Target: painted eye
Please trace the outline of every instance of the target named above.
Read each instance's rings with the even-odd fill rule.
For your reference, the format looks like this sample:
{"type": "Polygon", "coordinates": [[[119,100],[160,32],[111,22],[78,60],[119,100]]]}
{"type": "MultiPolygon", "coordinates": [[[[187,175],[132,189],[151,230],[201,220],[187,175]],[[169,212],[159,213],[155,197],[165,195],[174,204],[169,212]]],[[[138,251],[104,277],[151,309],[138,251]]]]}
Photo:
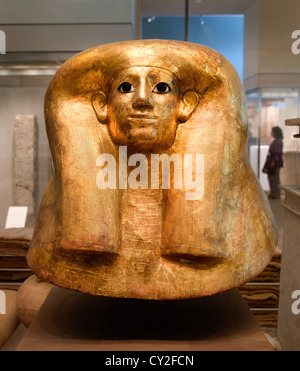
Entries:
{"type": "Polygon", "coordinates": [[[129,93],[134,91],[134,89],[133,85],[129,82],[124,82],[119,86],[118,91],[122,93],[129,93]]]}
{"type": "Polygon", "coordinates": [[[158,84],[157,84],[154,89],[153,91],[154,93],[163,94],[169,93],[171,90],[171,89],[167,83],[162,82],[158,84]]]}

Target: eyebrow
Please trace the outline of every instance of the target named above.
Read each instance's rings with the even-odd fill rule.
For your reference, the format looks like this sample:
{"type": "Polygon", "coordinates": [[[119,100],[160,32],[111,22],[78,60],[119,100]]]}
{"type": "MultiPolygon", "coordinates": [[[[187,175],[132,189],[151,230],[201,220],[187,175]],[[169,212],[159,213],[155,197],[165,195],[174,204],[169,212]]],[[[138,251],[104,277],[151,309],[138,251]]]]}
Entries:
{"type": "MultiPolygon", "coordinates": [[[[124,74],[124,77],[121,78],[117,77],[126,71],[126,70],[121,70],[117,72],[115,76],[111,79],[111,81],[109,85],[108,93],[113,90],[114,90],[118,89],[118,88],[123,82],[127,82],[131,83],[133,82],[129,80],[131,79],[135,79],[141,77],[136,73],[131,69],[143,67],[147,67],[147,69],[151,69],[152,68],[157,70],[161,70],[163,72],[168,75],[168,81],[164,81],[167,79],[159,79],[158,83],[163,82],[167,83],[171,83],[173,88],[177,89],[180,93],[180,86],[174,73],[166,69],[160,67],[150,66],[134,66],[131,68],[127,69],[127,73],[124,74]],[[114,86],[116,87],[113,89],[113,85],[114,86]]],[[[156,78],[157,76],[154,71],[149,71],[146,78],[150,77],[151,78],[152,73],[156,78]]]]}

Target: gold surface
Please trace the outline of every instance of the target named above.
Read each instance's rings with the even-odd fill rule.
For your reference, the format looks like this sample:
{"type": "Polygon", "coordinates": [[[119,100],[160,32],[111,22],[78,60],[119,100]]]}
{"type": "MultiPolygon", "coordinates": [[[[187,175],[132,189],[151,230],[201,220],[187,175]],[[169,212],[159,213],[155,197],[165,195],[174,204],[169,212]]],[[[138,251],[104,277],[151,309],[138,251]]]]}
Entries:
{"type": "MultiPolygon", "coordinates": [[[[32,270],[40,278],[62,287],[98,295],[156,300],[190,298],[210,295],[239,286],[259,274],[271,260],[276,247],[276,225],[267,200],[249,163],[247,148],[247,116],[244,91],[238,73],[223,56],[209,48],[191,43],[161,40],[141,40],[100,46],[81,53],[65,63],[52,80],[45,99],[45,113],[47,130],[54,166],[54,174],[44,194],[27,260],[32,270]],[[120,178],[116,189],[98,189],[96,181],[100,168],[96,166],[99,155],[108,154],[119,160],[120,146],[126,146],[128,151],[126,161],[134,154],[143,154],[146,162],[151,163],[151,154],[204,155],[204,195],[200,199],[188,200],[186,194],[190,191],[185,183],[178,190],[174,185],[171,171],[171,188],[147,189],[122,189],[120,178]]],[[[128,167],[128,173],[135,168],[128,167]]]]}

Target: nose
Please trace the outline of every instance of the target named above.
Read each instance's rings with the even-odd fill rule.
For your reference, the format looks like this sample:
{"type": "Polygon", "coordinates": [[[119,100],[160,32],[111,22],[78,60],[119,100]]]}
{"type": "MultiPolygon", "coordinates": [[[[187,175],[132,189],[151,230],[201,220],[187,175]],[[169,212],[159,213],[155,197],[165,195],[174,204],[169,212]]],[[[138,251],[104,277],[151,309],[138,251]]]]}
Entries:
{"type": "Polygon", "coordinates": [[[143,111],[144,110],[153,109],[154,107],[151,97],[151,93],[144,84],[142,85],[141,85],[137,91],[136,91],[134,100],[132,104],[132,106],[134,109],[143,111]]]}

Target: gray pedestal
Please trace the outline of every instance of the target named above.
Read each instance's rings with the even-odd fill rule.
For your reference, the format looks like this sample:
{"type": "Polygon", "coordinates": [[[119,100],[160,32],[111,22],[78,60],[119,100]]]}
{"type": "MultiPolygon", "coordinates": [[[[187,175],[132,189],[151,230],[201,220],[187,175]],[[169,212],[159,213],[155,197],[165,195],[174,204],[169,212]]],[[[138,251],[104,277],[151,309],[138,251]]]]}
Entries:
{"type": "Polygon", "coordinates": [[[300,311],[300,295],[298,298],[298,306],[297,306],[296,299],[292,297],[295,292],[300,290],[300,187],[294,186],[289,187],[283,186],[282,188],[286,193],[283,205],[285,211],[283,245],[281,267],[280,290],[278,329],[278,337],[284,351],[300,351],[300,314],[295,313],[296,306],[300,311]]]}

